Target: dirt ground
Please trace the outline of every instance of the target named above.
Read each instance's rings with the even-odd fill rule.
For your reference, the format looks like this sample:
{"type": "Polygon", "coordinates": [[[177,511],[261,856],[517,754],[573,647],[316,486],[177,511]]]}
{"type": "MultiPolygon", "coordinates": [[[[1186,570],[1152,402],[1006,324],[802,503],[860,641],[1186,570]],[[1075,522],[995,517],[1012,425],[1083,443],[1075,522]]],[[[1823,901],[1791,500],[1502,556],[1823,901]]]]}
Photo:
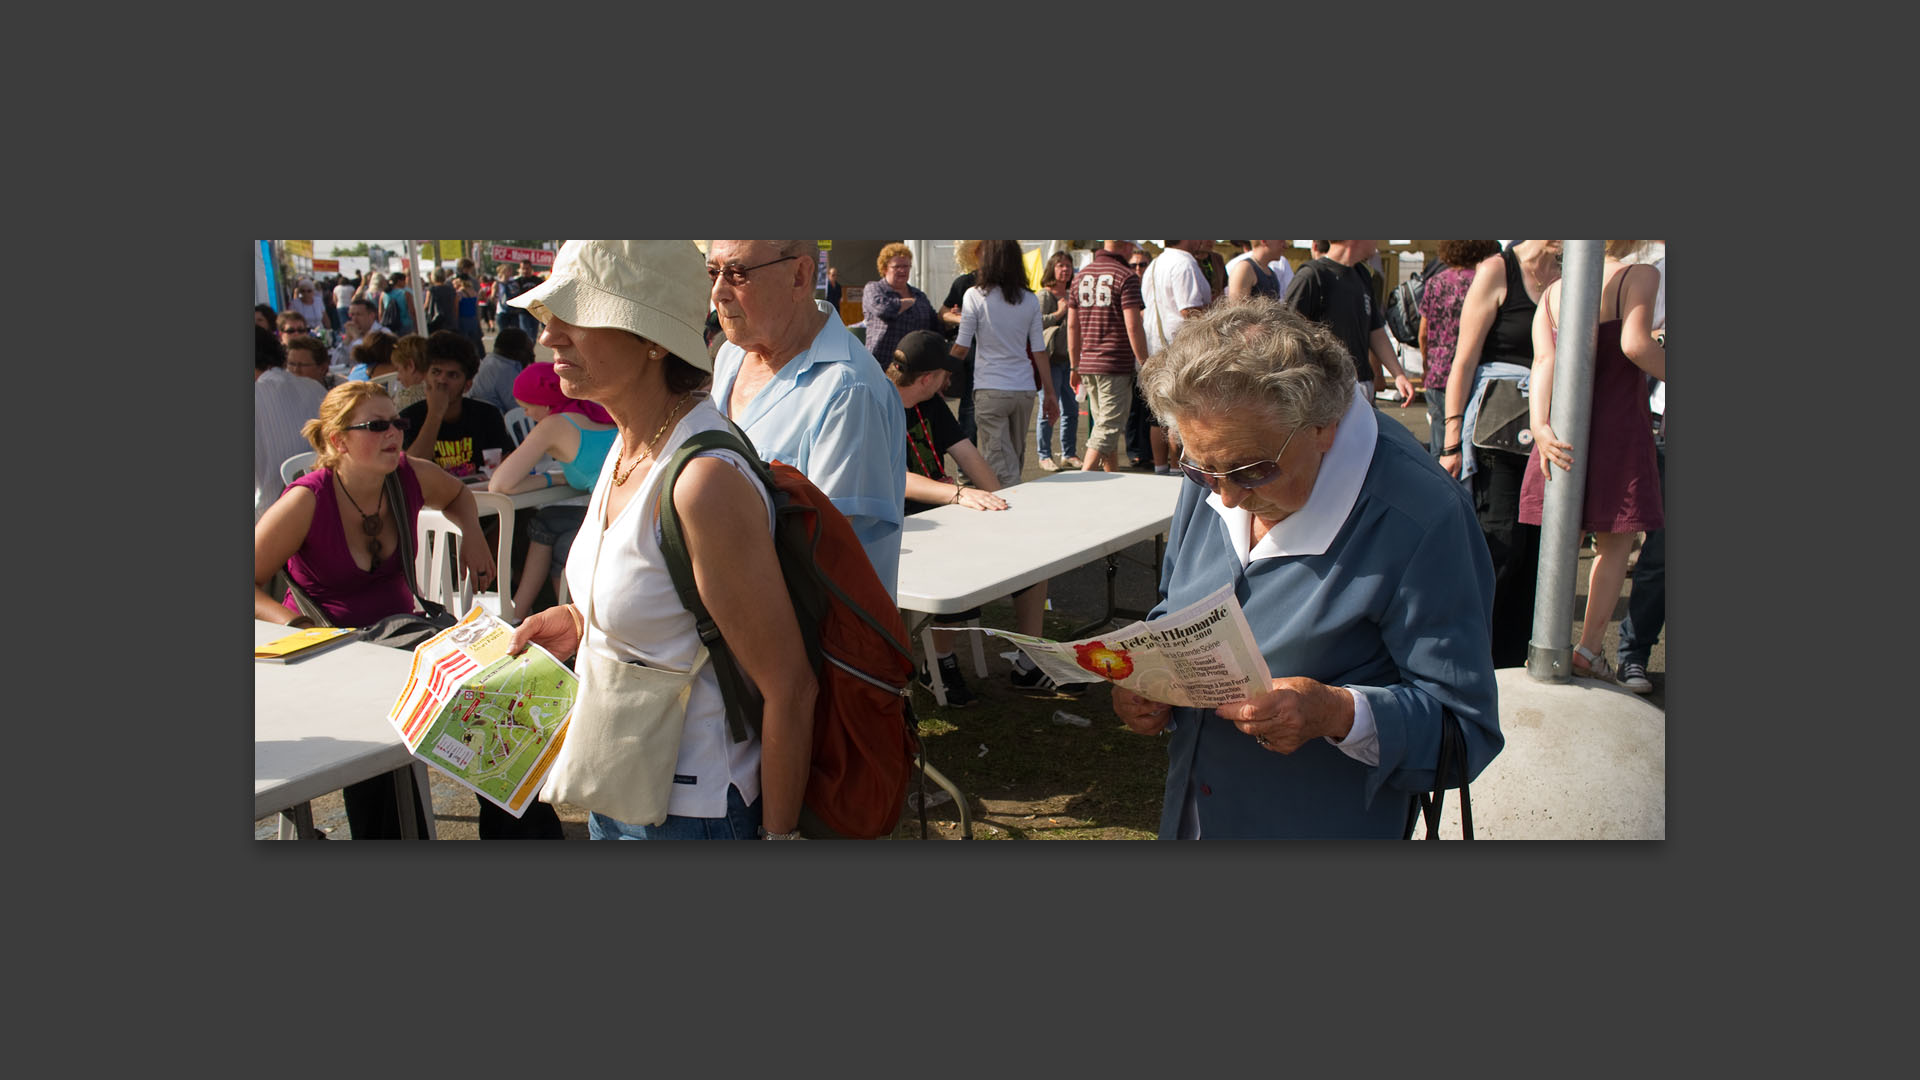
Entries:
{"type": "MultiPolygon", "coordinates": [[[[915,689],[914,703],[930,762],[967,795],[974,839],[1151,839],[1155,835],[1165,774],[1164,743],[1131,734],[1113,717],[1105,686],[1093,686],[1081,695],[1032,698],[1008,685],[1010,666],[988,639],[988,676],[975,676],[969,662],[965,675],[981,700],[967,709],[938,709],[927,691],[915,689]],[[1055,719],[1060,711],[1087,723],[1055,719]]],[[[1056,636],[1104,610],[1106,583],[1105,564],[1098,562],[1052,579],[1047,632],[1056,636]]],[[[430,767],[437,834],[443,840],[478,839],[476,795],[430,767]]],[[[1115,584],[1119,606],[1144,610],[1155,600],[1157,580],[1151,541],[1119,554],[1115,584]]],[[[945,792],[928,782],[927,839],[961,839],[959,811],[945,792]]],[[[340,796],[337,791],[312,803],[315,826],[333,838],[351,837],[340,796]]],[[[1380,402],[1380,414],[1403,424],[1424,443],[1426,413],[1418,400],[1408,409],[1380,402]]],[[[1663,633],[1648,667],[1654,690],[1645,698],[1664,710],[1666,640],[1663,633]]],[[[586,810],[563,804],[556,807],[567,839],[588,839],[586,810]]],[[[1584,548],[1578,565],[1573,632],[1577,639],[1593,552],[1584,548]]],[[[1604,655],[1614,657],[1630,582],[1616,599],[1604,655]]],[[[894,839],[920,839],[920,821],[912,808],[918,793],[910,788],[909,803],[894,839]]],[[[982,625],[1013,626],[1011,607],[1003,601],[984,608],[982,625]]],[[[1030,445],[1023,480],[1043,477],[1030,445]]],[[[256,822],[256,838],[274,837],[276,819],[256,822]]]]}

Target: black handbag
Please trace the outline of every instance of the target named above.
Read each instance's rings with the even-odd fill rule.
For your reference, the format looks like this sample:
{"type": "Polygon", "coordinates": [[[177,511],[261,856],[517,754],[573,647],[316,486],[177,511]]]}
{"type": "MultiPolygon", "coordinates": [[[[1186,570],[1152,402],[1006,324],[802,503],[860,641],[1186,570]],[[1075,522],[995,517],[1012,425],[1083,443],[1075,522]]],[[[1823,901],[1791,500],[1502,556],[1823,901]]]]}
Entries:
{"type": "MultiPolygon", "coordinates": [[[[397,528],[399,557],[410,590],[425,614],[399,613],[384,617],[363,631],[362,641],[410,651],[442,631],[457,624],[459,618],[442,605],[421,596],[415,578],[412,534],[406,527],[397,528]]],[[[276,580],[284,579],[299,611],[317,626],[333,626],[324,611],[283,571],[276,575],[276,580]]],[[[386,481],[388,501],[397,509],[406,506],[397,471],[388,475],[386,481]]]]}
{"type": "Polygon", "coordinates": [[[1434,789],[1431,795],[1423,792],[1417,796],[1415,806],[1410,808],[1405,835],[1410,840],[1417,815],[1424,818],[1426,826],[1425,840],[1440,840],[1440,819],[1442,802],[1446,789],[1457,786],[1460,795],[1462,830],[1462,839],[1473,840],[1473,832],[1465,739],[1458,720],[1451,711],[1443,710],[1441,729],[1441,742],[1434,789]]]}

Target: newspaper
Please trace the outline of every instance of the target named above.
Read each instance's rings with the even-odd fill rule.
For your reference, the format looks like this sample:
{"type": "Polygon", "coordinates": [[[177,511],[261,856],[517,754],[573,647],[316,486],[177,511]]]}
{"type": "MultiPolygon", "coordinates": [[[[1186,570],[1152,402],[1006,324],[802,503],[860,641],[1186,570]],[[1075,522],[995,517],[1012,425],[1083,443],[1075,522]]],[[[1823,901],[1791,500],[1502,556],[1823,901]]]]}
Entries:
{"type": "Polygon", "coordinates": [[[1092,639],[1064,643],[987,627],[942,629],[973,629],[1012,641],[1056,683],[1108,681],[1152,700],[1185,707],[1213,708],[1270,691],[1272,679],[1230,584],[1190,606],[1147,622],[1135,622],[1092,639]]]}
{"type": "Polygon", "coordinates": [[[455,625],[416,647],[407,683],[388,715],[411,753],[518,818],[534,800],[562,744],[577,692],[577,678],[563,663],[536,644],[517,657],[507,655],[514,629],[476,605],[455,625]]]}

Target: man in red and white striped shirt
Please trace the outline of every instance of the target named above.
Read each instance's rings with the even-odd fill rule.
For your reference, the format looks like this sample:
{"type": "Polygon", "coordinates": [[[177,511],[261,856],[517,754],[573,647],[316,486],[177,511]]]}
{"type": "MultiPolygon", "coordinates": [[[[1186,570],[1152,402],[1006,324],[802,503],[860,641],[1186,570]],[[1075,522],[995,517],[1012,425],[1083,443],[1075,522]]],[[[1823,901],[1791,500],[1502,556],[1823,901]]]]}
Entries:
{"type": "Polygon", "coordinates": [[[1092,426],[1086,442],[1083,469],[1113,471],[1124,458],[1123,433],[1128,415],[1137,363],[1148,355],[1142,312],[1144,307],[1138,275],[1126,264],[1134,249],[1132,241],[1109,239],[1075,277],[1069,289],[1067,323],[1070,384],[1087,404],[1092,426]]]}

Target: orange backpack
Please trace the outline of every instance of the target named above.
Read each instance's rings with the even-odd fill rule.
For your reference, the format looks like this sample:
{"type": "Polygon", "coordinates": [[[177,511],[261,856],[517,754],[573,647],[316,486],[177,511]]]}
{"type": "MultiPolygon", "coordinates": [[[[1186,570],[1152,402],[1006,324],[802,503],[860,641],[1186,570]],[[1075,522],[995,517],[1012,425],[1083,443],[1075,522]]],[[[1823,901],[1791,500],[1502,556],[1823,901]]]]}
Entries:
{"type": "Polygon", "coordinates": [[[658,498],[662,551],[683,607],[692,613],[722,692],[733,740],[743,741],[760,730],[763,700],[745,677],[697,594],[689,554],[671,498],[674,481],[690,459],[711,449],[733,450],[749,461],[772,496],[776,512],[775,546],[818,688],[813,725],[811,767],[803,803],[822,822],[843,837],[874,838],[890,834],[897,826],[914,760],[921,749],[909,695],[914,662],[900,616],[847,519],[814,484],[789,464],[762,462],[745,435],[737,429],[695,433],[668,459],[658,498]]]}

